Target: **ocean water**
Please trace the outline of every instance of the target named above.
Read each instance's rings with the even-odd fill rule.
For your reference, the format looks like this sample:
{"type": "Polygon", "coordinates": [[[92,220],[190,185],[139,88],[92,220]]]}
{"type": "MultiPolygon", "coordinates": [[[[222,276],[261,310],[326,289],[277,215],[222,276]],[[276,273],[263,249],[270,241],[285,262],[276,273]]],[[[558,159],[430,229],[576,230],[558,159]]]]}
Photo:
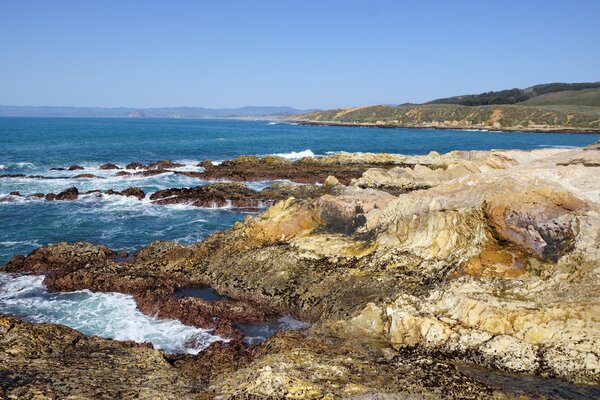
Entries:
{"type": "MultiPolygon", "coordinates": [[[[0,266],[17,254],[27,254],[37,247],[61,241],[87,241],[106,245],[115,250],[135,251],[155,240],[173,240],[186,244],[196,242],[213,232],[227,228],[250,213],[228,208],[204,209],[183,205],[152,206],[147,198],[152,192],[165,188],[204,185],[206,181],[173,174],[165,174],[152,177],[113,177],[114,171],[98,170],[101,163],[112,162],[122,166],[134,161],[149,163],[162,159],[170,159],[184,164],[183,170],[201,170],[195,164],[204,159],[219,161],[245,154],[265,155],[276,154],[290,159],[341,152],[381,152],[424,155],[433,149],[441,153],[453,150],[562,147],[583,146],[599,140],[600,135],[477,132],[454,130],[381,129],[376,128],[308,126],[279,122],[220,120],[38,118],[0,118],[0,174],[42,175],[53,179],[25,178],[0,178],[0,206],[0,266]],[[59,192],[74,185],[82,192],[95,189],[121,189],[139,185],[148,195],[142,202],[134,198],[90,194],[73,201],[26,200],[8,194],[14,190],[24,194],[59,192]],[[67,167],[73,164],[84,166],[84,171],[51,171],[53,167],[67,167]],[[99,177],[91,179],[72,179],[78,173],[93,173],[99,177]]],[[[12,313],[32,320],[63,323],[87,333],[113,338],[152,342],[156,347],[175,352],[195,352],[211,340],[210,334],[170,321],[163,323],[137,313],[131,299],[120,294],[92,294],[88,292],[55,295],[46,293],[40,279],[2,274],[0,278],[0,313],[12,313]],[[66,314],[57,313],[55,307],[65,305],[66,314]],[[23,291],[23,285],[30,285],[32,289],[23,291]]],[[[273,182],[251,182],[249,186],[259,190],[273,182]]]]}
{"type": "Polygon", "coordinates": [[[196,354],[215,341],[222,339],[203,329],[187,326],[176,320],[160,320],[144,315],[136,308],[136,304],[132,296],[118,293],[93,293],[86,290],[67,293],[48,293],[42,282],[44,276],[24,276],[2,273],[0,277],[0,313],[19,316],[31,322],[48,322],[66,325],[86,334],[119,340],[130,340],[138,343],[151,342],[155,348],[163,350],[168,353],[181,353],[196,354]]]}

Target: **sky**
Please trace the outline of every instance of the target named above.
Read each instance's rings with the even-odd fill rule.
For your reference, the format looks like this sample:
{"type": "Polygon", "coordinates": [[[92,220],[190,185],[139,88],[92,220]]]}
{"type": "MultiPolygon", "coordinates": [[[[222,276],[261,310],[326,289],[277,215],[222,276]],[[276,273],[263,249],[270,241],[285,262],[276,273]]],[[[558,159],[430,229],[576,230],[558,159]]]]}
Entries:
{"type": "Polygon", "coordinates": [[[113,0],[63,1],[0,0],[0,105],[21,105],[163,107],[168,106],[235,107],[250,105],[285,105],[300,108],[329,108],[425,101],[446,96],[530,86],[537,83],[600,81],[600,1],[569,0],[405,1],[301,0],[255,1],[113,0]]]}

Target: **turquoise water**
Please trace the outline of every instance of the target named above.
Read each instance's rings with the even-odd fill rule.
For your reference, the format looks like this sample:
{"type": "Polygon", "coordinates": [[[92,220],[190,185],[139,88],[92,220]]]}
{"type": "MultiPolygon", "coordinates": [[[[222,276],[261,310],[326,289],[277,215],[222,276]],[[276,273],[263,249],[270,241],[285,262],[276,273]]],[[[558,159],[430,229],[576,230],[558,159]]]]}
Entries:
{"type": "MultiPolygon", "coordinates": [[[[187,165],[181,169],[198,170],[195,164],[204,159],[219,161],[243,154],[281,154],[289,158],[340,152],[384,152],[410,154],[423,154],[433,150],[439,151],[504,148],[532,149],[545,147],[582,146],[598,140],[600,135],[509,133],[442,130],[392,129],[309,126],[259,121],[212,120],[124,119],[35,118],[0,118],[0,174],[18,174],[51,176],[59,179],[38,179],[24,178],[0,179],[0,198],[15,190],[23,194],[58,192],[75,185],[81,192],[94,189],[121,189],[131,186],[140,186],[148,194],[166,187],[187,187],[207,183],[197,179],[171,174],[145,178],[113,177],[114,171],[102,171],[97,168],[106,161],[123,165],[133,161],[147,163],[162,159],[175,160],[187,165]],[[50,171],[54,167],[67,167],[72,164],[85,166],[85,171],[50,171]],[[82,172],[94,173],[101,178],[77,180],[71,177],[82,172]]],[[[103,244],[118,250],[136,250],[157,239],[174,240],[184,243],[196,242],[212,232],[226,228],[244,217],[244,213],[229,209],[201,209],[184,206],[153,206],[149,202],[118,196],[100,196],[90,195],[73,202],[24,201],[17,198],[0,203],[0,264],[19,253],[25,254],[39,246],[60,241],[89,241],[103,244]]],[[[258,189],[267,186],[270,182],[253,182],[252,186],[258,189]]]]}

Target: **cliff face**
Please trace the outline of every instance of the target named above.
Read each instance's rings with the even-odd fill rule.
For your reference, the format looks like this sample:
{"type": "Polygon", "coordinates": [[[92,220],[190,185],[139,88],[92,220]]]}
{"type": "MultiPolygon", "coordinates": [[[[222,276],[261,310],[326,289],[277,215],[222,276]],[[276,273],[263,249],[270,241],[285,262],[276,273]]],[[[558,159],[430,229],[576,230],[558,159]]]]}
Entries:
{"type": "MultiPolygon", "coordinates": [[[[523,394],[506,385],[499,387],[460,368],[470,362],[490,370],[555,377],[575,383],[600,384],[600,151],[595,145],[587,149],[561,150],[432,153],[426,156],[401,157],[402,166],[387,169],[369,169],[349,186],[338,185],[328,194],[302,200],[291,198],[279,202],[257,217],[252,217],[191,247],[157,243],[139,252],[131,263],[116,263],[107,249],[61,245],[40,250],[27,257],[16,257],[7,266],[11,271],[48,272],[47,285],[58,290],[92,287],[97,290],[117,290],[133,293],[148,313],[164,310],[170,292],[163,286],[176,287],[201,282],[253,309],[258,319],[261,313],[286,313],[314,324],[307,332],[282,334],[249,351],[232,350],[240,361],[225,372],[217,368],[196,387],[221,399],[236,396],[264,396],[296,398],[342,397],[383,394],[419,398],[507,398],[523,394]]],[[[178,360],[173,366],[187,377],[195,377],[194,360],[178,360]]],[[[202,359],[205,365],[218,365],[223,356],[202,359]]],[[[177,309],[182,320],[192,308],[184,304],[177,309]]],[[[368,157],[374,163],[377,155],[343,157],[368,157]]]]}

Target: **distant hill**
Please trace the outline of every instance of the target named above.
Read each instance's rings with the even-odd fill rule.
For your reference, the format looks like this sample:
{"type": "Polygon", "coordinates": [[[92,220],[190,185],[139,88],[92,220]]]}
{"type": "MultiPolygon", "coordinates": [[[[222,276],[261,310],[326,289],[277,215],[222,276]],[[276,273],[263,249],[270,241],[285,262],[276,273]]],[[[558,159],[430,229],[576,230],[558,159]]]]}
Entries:
{"type": "Polygon", "coordinates": [[[287,119],[309,124],[330,124],[356,126],[439,128],[501,130],[595,132],[600,130],[600,82],[593,83],[555,83],[539,85],[524,89],[513,89],[439,99],[423,104],[405,104],[398,106],[379,105],[344,109],[320,111],[297,116],[291,116],[287,119]]]}
{"type": "Polygon", "coordinates": [[[286,116],[306,113],[314,110],[303,110],[282,106],[251,106],[236,108],[213,109],[198,107],[139,108],[127,108],[123,107],[113,108],[91,107],[70,107],[48,106],[0,106],[0,116],[25,117],[92,117],[115,118],[196,118],[253,118],[286,116]]]}
{"type": "MultiPolygon", "coordinates": [[[[464,95],[433,100],[425,104],[453,104],[470,106],[491,105],[516,104],[531,100],[544,95],[553,94],[555,99],[560,99],[563,92],[573,92],[588,89],[600,89],[600,82],[591,82],[589,83],[554,83],[537,85],[524,89],[517,88],[499,91],[493,91],[476,94],[464,95]]],[[[572,103],[552,103],[555,104],[574,104],[572,103]]]]}

